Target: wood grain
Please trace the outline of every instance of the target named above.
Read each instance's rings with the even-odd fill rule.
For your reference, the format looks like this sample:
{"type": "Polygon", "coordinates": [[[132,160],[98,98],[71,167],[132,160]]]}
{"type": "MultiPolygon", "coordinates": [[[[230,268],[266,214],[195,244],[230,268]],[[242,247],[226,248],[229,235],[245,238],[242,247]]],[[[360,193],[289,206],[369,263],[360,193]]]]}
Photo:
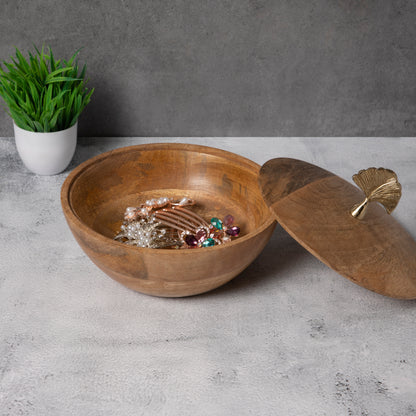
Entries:
{"type": "Polygon", "coordinates": [[[263,199],[257,182],[260,166],[244,158],[228,152],[203,146],[176,144],[154,144],[127,147],[102,154],[78,166],[68,177],[62,187],[61,200],[66,219],[77,241],[91,260],[107,274],[127,287],[147,294],[172,297],[199,294],[223,285],[241,272],[256,258],[270,238],[276,223],[273,216],[263,199]],[[197,210],[204,217],[208,219],[214,216],[223,217],[231,212],[242,231],[240,237],[225,245],[191,250],[174,250],[141,248],[129,246],[113,240],[121,224],[126,206],[137,206],[147,199],[161,196],[176,197],[189,196],[198,202],[197,210]]]}
{"type": "Polygon", "coordinates": [[[403,227],[377,203],[370,203],[366,217],[362,220],[354,219],[350,214],[351,207],[363,199],[364,193],[353,185],[339,177],[309,163],[287,158],[279,158],[268,161],[262,168],[259,177],[259,182],[265,200],[275,214],[278,221],[292,237],[323,262],[355,283],[377,293],[395,298],[410,299],[416,298],[416,243],[403,227]]]}

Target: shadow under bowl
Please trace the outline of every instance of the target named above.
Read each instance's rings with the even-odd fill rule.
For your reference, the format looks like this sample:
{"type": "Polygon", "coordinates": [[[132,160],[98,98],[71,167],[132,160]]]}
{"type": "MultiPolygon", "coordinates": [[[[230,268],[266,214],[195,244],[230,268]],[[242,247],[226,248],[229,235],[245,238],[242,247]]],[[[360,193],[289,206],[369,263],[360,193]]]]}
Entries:
{"type": "Polygon", "coordinates": [[[147,144],[118,149],[104,153],[83,163],[73,170],[64,182],[61,192],[61,202],[66,219],[75,238],[83,250],[98,267],[113,279],[134,290],[150,295],[170,297],[179,297],[200,294],[221,286],[242,272],[260,253],[270,238],[276,224],[273,216],[263,199],[257,182],[260,166],[247,159],[232,153],[209,147],[184,144],[147,144]],[[181,198],[185,196],[194,199],[197,203],[195,209],[205,220],[214,217],[222,218],[230,213],[242,230],[240,236],[231,242],[217,246],[195,249],[152,249],[126,245],[113,239],[120,229],[126,207],[139,205],[149,199],[163,196],[181,198]]]}

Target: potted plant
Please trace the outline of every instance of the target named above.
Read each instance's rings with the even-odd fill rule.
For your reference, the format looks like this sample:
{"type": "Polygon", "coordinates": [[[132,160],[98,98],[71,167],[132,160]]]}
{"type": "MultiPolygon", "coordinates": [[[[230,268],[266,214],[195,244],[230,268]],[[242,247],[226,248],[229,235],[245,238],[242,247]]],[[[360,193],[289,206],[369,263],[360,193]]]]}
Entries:
{"type": "Polygon", "coordinates": [[[85,85],[86,64],[80,72],[76,60],[79,50],[68,60],[55,60],[50,47],[47,54],[42,46],[41,52],[36,48],[36,54],[29,53],[29,60],[25,58],[16,47],[16,58],[12,57],[10,63],[4,61],[5,70],[0,64],[0,96],[4,99],[14,123],[15,140],[19,155],[27,168],[35,173],[43,175],[52,175],[62,172],[69,164],[75,151],[77,140],[77,119],[90,100],[93,90],[88,90],[85,85]]]}

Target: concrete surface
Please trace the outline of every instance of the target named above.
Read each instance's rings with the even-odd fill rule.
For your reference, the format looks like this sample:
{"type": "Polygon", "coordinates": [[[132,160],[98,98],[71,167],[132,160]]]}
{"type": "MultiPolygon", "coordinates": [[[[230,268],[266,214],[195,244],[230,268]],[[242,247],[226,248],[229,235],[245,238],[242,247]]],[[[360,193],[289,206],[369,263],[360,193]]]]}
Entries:
{"type": "MultiPolygon", "coordinates": [[[[154,298],[130,291],[106,276],[86,257],[73,238],[65,222],[60,205],[60,188],[68,172],[52,177],[35,176],[26,171],[19,159],[12,139],[0,139],[0,416],[145,415],[206,415],[405,416],[416,415],[416,302],[390,299],[364,289],[341,277],[314,258],[278,227],[266,249],[250,267],[226,286],[201,296],[179,299],[154,298]]],[[[233,151],[261,163],[278,156],[296,157],[322,166],[348,179],[359,169],[371,166],[386,166],[396,171],[403,186],[403,198],[393,215],[416,237],[415,139],[254,139],[171,139],[171,141],[205,144],[233,151]]],[[[120,146],[166,140],[132,138],[124,139],[81,139],[72,167],[92,156],[120,146]]]]}
{"type": "MultiPolygon", "coordinates": [[[[24,51],[31,50],[33,43],[51,45],[58,57],[68,58],[77,48],[84,47],[79,60],[87,63],[91,86],[96,87],[96,92],[80,123],[80,136],[416,136],[416,2],[412,0],[225,0],[88,0],[34,0],[2,0],[0,19],[0,62],[9,58],[16,45],[24,51]]],[[[13,136],[12,125],[5,113],[0,111],[0,136],[13,136]]]]}

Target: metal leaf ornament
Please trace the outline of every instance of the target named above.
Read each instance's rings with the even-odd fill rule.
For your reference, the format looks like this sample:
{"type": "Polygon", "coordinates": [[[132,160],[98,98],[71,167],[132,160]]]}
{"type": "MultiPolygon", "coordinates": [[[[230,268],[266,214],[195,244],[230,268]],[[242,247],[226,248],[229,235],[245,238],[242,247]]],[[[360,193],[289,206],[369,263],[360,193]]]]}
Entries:
{"type": "Polygon", "coordinates": [[[396,208],[401,196],[401,186],[397,179],[397,175],[392,170],[383,168],[376,168],[372,167],[361,171],[356,174],[353,177],[354,182],[362,189],[366,197],[362,203],[356,205],[352,208],[351,213],[355,218],[362,219],[364,218],[368,203],[373,201],[381,203],[389,214],[396,208]]]}

